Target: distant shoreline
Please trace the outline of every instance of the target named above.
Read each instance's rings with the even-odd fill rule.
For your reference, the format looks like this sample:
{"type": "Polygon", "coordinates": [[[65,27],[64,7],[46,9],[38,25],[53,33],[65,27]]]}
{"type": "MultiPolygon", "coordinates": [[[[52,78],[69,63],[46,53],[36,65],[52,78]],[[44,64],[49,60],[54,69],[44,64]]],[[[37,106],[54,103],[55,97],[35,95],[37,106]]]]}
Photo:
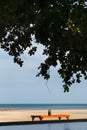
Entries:
{"type": "Polygon", "coordinates": [[[7,111],[14,110],[18,110],[15,108],[3,107],[4,108],[0,108],[0,111],[7,111]]]}

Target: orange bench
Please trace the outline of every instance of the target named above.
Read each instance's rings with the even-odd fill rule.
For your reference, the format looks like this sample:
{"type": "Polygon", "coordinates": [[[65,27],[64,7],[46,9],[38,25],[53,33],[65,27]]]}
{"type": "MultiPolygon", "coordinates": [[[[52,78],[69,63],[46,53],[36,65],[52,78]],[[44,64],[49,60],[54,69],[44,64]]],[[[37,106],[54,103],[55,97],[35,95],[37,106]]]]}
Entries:
{"type": "Polygon", "coordinates": [[[66,118],[68,120],[70,116],[69,114],[63,114],[65,115],[61,114],[57,114],[59,115],[31,115],[32,120],[33,122],[35,118],[39,118],[41,120],[48,118],[48,119],[53,118],[58,118],[60,120],[62,118],[66,118]]]}

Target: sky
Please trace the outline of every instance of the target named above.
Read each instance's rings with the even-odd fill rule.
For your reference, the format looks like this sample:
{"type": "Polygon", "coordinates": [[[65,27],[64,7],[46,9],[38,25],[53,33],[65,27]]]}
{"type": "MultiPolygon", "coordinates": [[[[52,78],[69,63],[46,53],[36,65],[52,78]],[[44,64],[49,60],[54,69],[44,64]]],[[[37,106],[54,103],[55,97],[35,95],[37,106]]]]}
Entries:
{"type": "Polygon", "coordinates": [[[14,103],[12,104],[19,103],[59,103],[87,103],[87,81],[83,80],[82,81],[80,84],[75,84],[70,88],[70,92],[67,93],[67,91],[65,94],[62,85],[62,80],[54,68],[52,68],[50,74],[51,74],[51,78],[47,81],[45,80],[41,77],[36,77],[37,72],[38,74],[38,69],[37,69],[41,62],[43,62],[45,57],[44,58],[41,54],[42,50],[42,46],[40,46],[37,51],[36,55],[31,57],[25,53],[22,57],[24,61],[23,67],[18,67],[20,66],[13,62],[13,58],[1,49],[0,50],[0,103],[14,103]]]}

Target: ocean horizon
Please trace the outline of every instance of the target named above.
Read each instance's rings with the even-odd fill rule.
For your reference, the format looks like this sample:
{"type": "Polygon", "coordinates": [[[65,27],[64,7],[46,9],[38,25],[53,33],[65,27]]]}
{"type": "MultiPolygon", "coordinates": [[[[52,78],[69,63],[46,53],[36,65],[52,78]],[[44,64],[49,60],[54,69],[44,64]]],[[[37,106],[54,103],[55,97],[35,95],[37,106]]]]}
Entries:
{"type": "Polygon", "coordinates": [[[0,104],[0,108],[9,108],[22,109],[34,109],[32,110],[37,109],[35,110],[41,109],[39,110],[44,109],[42,110],[51,109],[87,109],[87,104],[0,104]]]}

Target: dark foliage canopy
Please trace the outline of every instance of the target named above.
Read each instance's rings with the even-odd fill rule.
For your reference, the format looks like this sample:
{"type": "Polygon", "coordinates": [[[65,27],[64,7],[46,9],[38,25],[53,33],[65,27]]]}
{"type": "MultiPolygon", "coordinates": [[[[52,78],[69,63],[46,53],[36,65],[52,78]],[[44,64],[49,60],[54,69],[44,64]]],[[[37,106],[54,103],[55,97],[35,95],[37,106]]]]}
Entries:
{"type": "Polygon", "coordinates": [[[22,66],[23,62],[21,58],[22,53],[23,54],[26,49],[28,49],[28,53],[30,56],[35,54],[36,53],[38,44],[42,44],[44,46],[43,53],[47,57],[44,62],[44,63],[40,63],[38,76],[43,76],[45,80],[50,78],[50,74],[48,72],[51,66],[56,67],[58,73],[59,73],[63,80],[64,91],[69,91],[69,87],[75,82],[80,83],[82,75],[86,80],[87,78],[87,11],[86,2],[83,0],[0,0],[0,48],[4,49],[9,55],[13,56],[14,62],[15,62],[21,66],[22,66]],[[34,45],[33,44],[32,40],[32,36],[34,36],[36,41],[34,45]],[[57,67],[58,63],[60,64],[60,68],[57,67]]]}

